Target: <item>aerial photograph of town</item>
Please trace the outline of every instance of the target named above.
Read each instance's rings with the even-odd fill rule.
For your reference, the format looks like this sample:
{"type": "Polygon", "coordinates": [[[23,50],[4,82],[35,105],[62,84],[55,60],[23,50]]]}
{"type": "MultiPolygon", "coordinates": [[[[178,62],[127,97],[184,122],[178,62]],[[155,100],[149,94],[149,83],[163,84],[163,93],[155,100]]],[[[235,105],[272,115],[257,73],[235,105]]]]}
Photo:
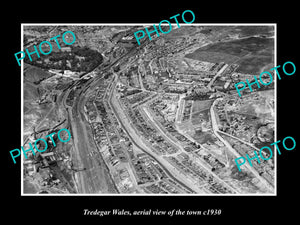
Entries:
{"type": "MultiPolygon", "coordinates": [[[[48,40],[52,45],[51,49],[45,43],[42,50],[49,53],[25,57],[22,63],[22,133],[23,146],[28,149],[28,145],[43,137],[47,142],[47,150],[43,152],[27,152],[27,158],[22,157],[22,194],[47,195],[253,195],[274,195],[276,191],[276,165],[274,157],[269,160],[259,162],[252,160],[252,166],[247,163],[240,172],[234,160],[239,157],[254,156],[254,152],[275,141],[275,130],[276,106],[275,90],[276,82],[260,88],[254,85],[243,92],[242,97],[238,95],[235,84],[247,80],[254,82],[254,77],[275,66],[276,26],[271,24],[182,24],[180,28],[172,23],[172,31],[168,33],[151,32],[151,39],[146,35],[137,43],[134,33],[140,30],[153,30],[153,24],[22,24],[22,47],[30,52],[43,41],[48,40]],[[49,135],[64,128],[68,129],[72,135],[69,142],[60,142],[56,133],[50,139],[49,135]],[[66,34],[63,42],[61,37],[50,41],[51,37],[66,34]],[[76,35],[76,40],[72,37],[71,32],[76,35]]],[[[39,142],[39,149],[44,149],[43,142],[39,142]]],[[[270,152],[263,152],[267,159],[270,152]]]]}

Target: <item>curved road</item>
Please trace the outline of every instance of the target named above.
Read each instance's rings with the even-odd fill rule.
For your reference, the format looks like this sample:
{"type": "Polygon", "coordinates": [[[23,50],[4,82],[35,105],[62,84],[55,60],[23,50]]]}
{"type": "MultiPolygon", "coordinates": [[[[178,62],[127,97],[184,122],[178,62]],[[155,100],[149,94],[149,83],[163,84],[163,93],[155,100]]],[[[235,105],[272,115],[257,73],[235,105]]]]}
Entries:
{"type": "MultiPolygon", "coordinates": [[[[185,184],[172,175],[168,170],[162,163],[159,159],[152,154],[151,152],[146,150],[146,148],[142,147],[135,139],[132,134],[135,134],[133,130],[130,130],[133,132],[129,132],[128,129],[128,127],[124,125],[124,120],[120,118],[120,116],[112,101],[113,93],[111,93],[110,92],[109,103],[110,105],[115,114],[124,130],[128,136],[134,144],[137,147],[157,162],[164,170],[168,175],[169,176],[181,185],[187,189],[194,193],[196,193],[200,191],[197,187],[193,187],[197,190],[194,190],[190,187],[189,187],[185,184]]],[[[113,92],[114,86],[115,88],[116,83],[115,82],[112,88],[111,87],[111,92],[113,92]]],[[[117,99],[115,99],[116,101],[117,103],[117,99]]],[[[129,126],[128,123],[127,125],[129,126]]]]}

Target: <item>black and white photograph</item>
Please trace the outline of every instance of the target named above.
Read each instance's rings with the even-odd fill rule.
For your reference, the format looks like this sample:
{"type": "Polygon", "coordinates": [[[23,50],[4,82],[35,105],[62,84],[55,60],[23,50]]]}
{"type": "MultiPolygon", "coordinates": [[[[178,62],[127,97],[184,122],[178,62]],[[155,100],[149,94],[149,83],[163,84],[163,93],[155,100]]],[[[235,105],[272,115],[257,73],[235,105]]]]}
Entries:
{"type": "Polygon", "coordinates": [[[86,2],[48,2],[17,4],[5,8],[2,18],[4,28],[1,36],[2,48],[2,95],[1,108],[3,123],[2,153],[3,221],[10,221],[20,218],[20,223],[95,224],[214,224],[245,223],[270,224],[281,220],[296,221],[298,208],[294,203],[299,197],[297,182],[299,169],[297,143],[298,112],[297,107],[298,92],[297,71],[298,61],[297,6],[288,2],[274,3],[265,5],[260,2],[196,2],[193,7],[185,2],[160,3],[148,2],[131,3],[86,2]]]}
{"type": "MultiPolygon", "coordinates": [[[[276,28],[274,24],[220,24],[203,25],[199,24],[160,26],[162,33],[171,30],[168,34],[161,33],[155,25],[103,25],[31,25],[23,24],[23,49],[27,54],[23,60],[23,148],[28,149],[30,143],[38,148],[33,151],[29,151],[23,159],[23,194],[197,194],[204,195],[275,194],[275,166],[273,153],[266,150],[260,152],[260,148],[275,142],[275,111],[274,74],[260,76],[263,84],[255,83],[255,77],[275,66],[274,61],[276,28]],[[58,131],[64,128],[69,130],[70,142],[59,142],[58,131]],[[235,84],[249,80],[247,90],[236,88],[235,84]],[[255,151],[263,157],[246,161],[246,155],[253,159],[255,151]],[[140,33],[148,34],[139,40],[134,35],[140,33]],[[34,51],[34,46],[39,46],[40,58],[34,51]],[[57,43],[48,41],[57,36],[57,43]],[[243,164],[235,160],[240,157],[243,164]]],[[[62,132],[66,137],[61,139],[67,139],[68,133],[62,132]]]]}

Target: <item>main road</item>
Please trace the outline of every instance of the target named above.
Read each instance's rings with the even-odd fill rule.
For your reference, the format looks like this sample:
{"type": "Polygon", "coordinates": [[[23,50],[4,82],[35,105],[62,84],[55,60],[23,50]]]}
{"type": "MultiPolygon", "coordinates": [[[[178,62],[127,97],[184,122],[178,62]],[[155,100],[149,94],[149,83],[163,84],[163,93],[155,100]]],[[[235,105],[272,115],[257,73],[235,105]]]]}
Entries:
{"type": "Polygon", "coordinates": [[[179,149],[179,151],[175,153],[167,155],[177,155],[183,152],[189,156],[190,158],[197,157],[198,161],[202,167],[206,170],[207,173],[213,176],[216,180],[229,189],[234,193],[238,192],[229,185],[217,176],[215,173],[211,172],[211,171],[208,164],[202,159],[192,152],[188,152],[184,151],[183,146],[178,141],[174,141],[167,133],[169,132],[163,130],[158,124],[152,116],[151,114],[145,106],[143,107],[142,105],[141,110],[143,110],[144,111],[151,122],[151,123],[169,143],[171,143],[179,149]]]}
{"type": "Polygon", "coordinates": [[[140,136],[136,133],[129,120],[123,110],[116,96],[115,91],[115,87],[116,83],[114,83],[111,90],[109,98],[109,103],[113,111],[120,123],[124,130],[135,146],[152,158],[161,166],[168,175],[170,177],[187,189],[194,193],[203,193],[203,190],[199,188],[196,184],[198,182],[191,182],[184,176],[174,167],[167,162],[163,157],[164,156],[159,156],[153,153],[153,151],[142,141],[140,136]]]}

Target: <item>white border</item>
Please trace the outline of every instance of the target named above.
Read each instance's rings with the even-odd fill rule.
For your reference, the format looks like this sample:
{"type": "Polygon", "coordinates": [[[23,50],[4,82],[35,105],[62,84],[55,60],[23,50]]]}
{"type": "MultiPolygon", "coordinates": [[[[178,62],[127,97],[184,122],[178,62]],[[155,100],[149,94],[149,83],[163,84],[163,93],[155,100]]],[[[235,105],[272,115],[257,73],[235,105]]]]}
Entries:
{"type": "MultiPolygon", "coordinates": [[[[277,196],[277,154],[274,150],[275,171],[274,188],[274,193],[266,194],[91,194],[93,193],[87,194],[83,193],[73,194],[29,194],[23,192],[23,178],[23,154],[21,154],[21,196],[150,196],[187,196],[191,197],[200,196],[212,196],[216,197],[223,196],[277,196]]],[[[21,51],[23,51],[23,26],[61,26],[125,26],[144,26],[153,25],[153,23],[21,23],[21,51]]],[[[179,26],[240,26],[274,26],[274,68],[277,64],[277,23],[225,23],[227,24],[219,23],[198,23],[186,24],[184,23],[179,26]]],[[[23,91],[23,59],[21,62],[21,143],[23,147],[23,111],[24,107],[23,98],[24,98],[23,91]]],[[[275,76],[275,114],[275,119],[274,123],[275,129],[275,141],[277,141],[277,76],[275,76]]],[[[171,23],[172,25],[176,25],[175,23],[171,23]]]]}

